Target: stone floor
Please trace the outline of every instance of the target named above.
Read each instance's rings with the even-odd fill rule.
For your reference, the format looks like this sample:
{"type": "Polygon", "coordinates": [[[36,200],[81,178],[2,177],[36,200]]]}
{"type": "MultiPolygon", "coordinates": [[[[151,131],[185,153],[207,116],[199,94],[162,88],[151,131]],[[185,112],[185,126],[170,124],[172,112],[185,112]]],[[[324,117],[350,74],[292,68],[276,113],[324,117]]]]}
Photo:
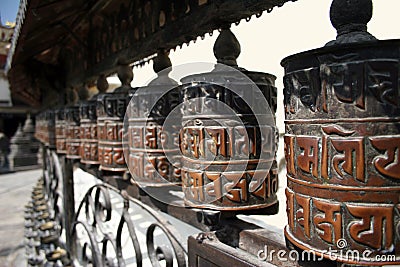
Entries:
{"type": "Polygon", "coordinates": [[[22,267],[26,266],[25,250],[24,245],[24,207],[30,198],[33,186],[34,186],[41,175],[42,171],[39,169],[35,170],[23,171],[0,175],[0,267],[22,267]]]}

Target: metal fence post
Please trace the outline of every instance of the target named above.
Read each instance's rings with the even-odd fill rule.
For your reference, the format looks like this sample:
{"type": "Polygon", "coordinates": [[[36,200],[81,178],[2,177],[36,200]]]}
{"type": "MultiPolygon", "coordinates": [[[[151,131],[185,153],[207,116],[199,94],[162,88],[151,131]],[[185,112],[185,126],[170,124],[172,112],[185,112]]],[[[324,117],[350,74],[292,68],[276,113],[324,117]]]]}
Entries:
{"type": "Polygon", "coordinates": [[[63,195],[64,217],[64,225],[66,233],[66,243],[68,251],[73,255],[75,254],[75,243],[72,239],[71,231],[71,227],[74,220],[75,214],[74,186],[73,173],[73,159],[67,159],[63,154],[60,161],[63,162],[63,171],[64,175],[63,184],[63,195]]]}

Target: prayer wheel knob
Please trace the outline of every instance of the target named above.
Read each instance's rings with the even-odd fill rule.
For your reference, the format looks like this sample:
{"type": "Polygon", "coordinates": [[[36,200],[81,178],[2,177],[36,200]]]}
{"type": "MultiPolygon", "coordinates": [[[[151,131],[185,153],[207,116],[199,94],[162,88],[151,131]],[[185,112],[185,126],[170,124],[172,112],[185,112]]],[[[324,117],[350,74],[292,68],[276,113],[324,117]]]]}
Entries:
{"type": "Polygon", "coordinates": [[[126,86],[129,87],[133,79],[133,73],[131,68],[129,65],[129,64],[122,60],[121,59],[118,63],[118,67],[117,74],[120,81],[121,81],[122,87],[126,86]]]}
{"type": "Polygon", "coordinates": [[[224,64],[230,66],[237,67],[237,59],[241,52],[241,47],[239,41],[229,28],[225,29],[222,29],[214,45],[213,50],[218,63],[224,64]]]}
{"type": "Polygon", "coordinates": [[[337,36],[336,40],[329,42],[327,46],[339,44],[353,43],[376,40],[376,38],[367,31],[367,23],[371,20],[372,16],[373,8],[372,0],[333,0],[330,10],[330,16],[331,22],[333,26],[337,31],[337,36]]]}
{"type": "Polygon", "coordinates": [[[101,74],[97,80],[97,88],[100,94],[101,93],[105,93],[107,90],[109,86],[108,82],[104,74],[102,74],[102,76],[101,74]]]}

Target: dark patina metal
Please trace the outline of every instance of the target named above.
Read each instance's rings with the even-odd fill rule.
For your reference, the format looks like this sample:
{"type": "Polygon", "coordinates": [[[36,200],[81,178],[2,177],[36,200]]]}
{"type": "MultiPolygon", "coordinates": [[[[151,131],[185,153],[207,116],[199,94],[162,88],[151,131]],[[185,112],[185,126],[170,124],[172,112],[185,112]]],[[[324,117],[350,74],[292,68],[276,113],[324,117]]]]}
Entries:
{"type": "MultiPolygon", "coordinates": [[[[339,32],[338,41],[331,42],[329,46],[288,57],[282,61],[285,71],[285,98],[286,124],[285,146],[288,186],[286,190],[288,222],[285,232],[287,239],[301,249],[315,251],[327,258],[332,255],[339,261],[357,265],[370,264],[376,257],[394,255],[399,259],[400,253],[399,224],[400,168],[398,157],[400,146],[399,60],[400,56],[400,40],[377,41],[368,34],[357,31],[352,35],[353,25],[348,25],[349,21],[365,28],[371,15],[361,15],[357,17],[358,12],[364,13],[361,3],[365,3],[368,8],[372,1],[334,1],[331,10],[333,24],[339,29],[350,28],[345,39],[340,39],[343,35],[339,32]],[[347,251],[358,252],[360,257],[348,256],[347,251]],[[349,3],[352,8],[348,10],[344,9],[349,3]],[[340,11],[344,11],[345,15],[336,15],[340,11]],[[369,255],[361,254],[365,251],[370,251],[369,255]],[[359,12],[353,7],[359,7],[359,12]]],[[[379,265],[389,264],[390,261],[382,260],[379,265]]]]}
{"type": "Polygon", "coordinates": [[[66,154],[66,129],[65,112],[64,108],[60,108],[55,111],[55,116],[56,116],[55,120],[56,140],[56,149],[57,153],[62,154],[66,154]]]}
{"type": "Polygon", "coordinates": [[[75,105],[65,108],[66,125],[65,124],[66,130],[66,157],[69,159],[80,159],[80,137],[81,135],[80,126],[79,105],[75,105]]]}
{"type": "MultiPolygon", "coordinates": [[[[182,156],[182,178],[186,203],[190,206],[230,211],[240,211],[265,208],[273,206],[277,203],[276,194],[278,185],[277,166],[275,159],[275,151],[269,151],[269,159],[260,160],[260,152],[263,141],[276,143],[276,130],[275,125],[258,125],[255,115],[250,107],[258,104],[258,99],[249,88],[254,85],[229,71],[216,68],[210,73],[201,74],[187,77],[182,80],[184,84],[181,91],[182,98],[186,101],[183,105],[182,129],[180,139],[180,145],[182,156]],[[240,119],[240,123],[218,109],[224,106],[216,104],[209,99],[213,99],[228,106],[236,113],[232,116],[240,119]],[[235,84],[235,88],[240,88],[241,97],[229,89],[229,84],[235,84]],[[253,103],[245,103],[242,97],[246,95],[253,103]],[[224,172],[228,166],[236,166],[228,172],[224,172]],[[211,140],[206,141],[205,135],[211,136],[211,140]],[[245,167],[239,165],[243,162],[247,162],[245,167]],[[195,99],[195,103],[190,104],[191,99],[195,99]],[[215,160],[208,159],[215,156],[215,160]]],[[[214,52],[219,63],[226,64],[237,68],[236,59],[240,53],[240,45],[231,30],[223,29],[215,44],[214,52]]],[[[272,107],[276,110],[276,89],[274,85],[275,77],[271,74],[252,72],[241,69],[242,73],[249,77],[257,85],[272,107]]]]}
{"type": "Polygon", "coordinates": [[[98,147],[97,124],[97,117],[96,112],[97,100],[90,100],[80,104],[80,153],[81,163],[88,164],[99,164],[98,157],[98,147]]]}
{"type": "Polygon", "coordinates": [[[164,126],[165,119],[178,104],[179,102],[178,84],[168,76],[172,66],[167,54],[163,51],[159,51],[157,56],[154,60],[153,70],[159,75],[149,85],[138,90],[132,98],[129,108],[129,116],[128,120],[129,128],[129,160],[128,165],[132,174],[133,182],[137,182],[144,186],[156,186],[176,184],[181,182],[180,172],[179,137],[179,129],[170,125],[164,126]]]}
{"type": "Polygon", "coordinates": [[[56,145],[55,136],[55,111],[53,110],[46,110],[36,116],[35,133],[35,138],[42,142],[45,146],[54,149],[56,145]]]}
{"type": "Polygon", "coordinates": [[[102,94],[106,91],[108,87],[108,83],[104,75],[100,75],[97,81],[98,94],[92,97],[89,101],[85,101],[80,104],[80,126],[81,133],[80,138],[81,144],[80,151],[81,163],[86,164],[100,164],[98,153],[98,140],[97,117],[97,97],[102,94]]]}
{"type": "Polygon", "coordinates": [[[47,110],[45,113],[45,119],[46,123],[45,132],[46,133],[45,144],[47,146],[51,149],[53,149],[56,147],[55,130],[55,111],[53,110],[47,110]]]}
{"type": "Polygon", "coordinates": [[[101,170],[108,171],[115,173],[123,173],[127,171],[127,168],[123,151],[123,147],[122,143],[123,139],[123,121],[133,90],[130,85],[133,78],[133,74],[131,69],[128,64],[120,64],[118,72],[118,76],[122,84],[121,87],[117,88],[113,93],[108,93],[100,94],[97,98],[97,114],[98,154],[101,170]]]}

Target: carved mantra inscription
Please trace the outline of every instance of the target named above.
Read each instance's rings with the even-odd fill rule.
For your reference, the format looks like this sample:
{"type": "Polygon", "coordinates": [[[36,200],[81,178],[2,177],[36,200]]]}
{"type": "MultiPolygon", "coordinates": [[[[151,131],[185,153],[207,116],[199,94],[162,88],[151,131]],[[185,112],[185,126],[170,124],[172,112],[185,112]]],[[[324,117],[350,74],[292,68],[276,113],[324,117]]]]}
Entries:
{"type": "Polygon", "coordinates": [[[63,121],[57,121],[56,124],[56,149],[57,153],[64,154],[67,152],[66,149],[66,135],[65,122],[63,121]]]}
{"type": "Polygon", "coordinates": [[[182,179],[186,202],[190,205],[205,207],[218,207],[218,209],[247,209],[251,207],[266,207],[276,202],[275,194],[278,186],[277,165],[274,159],[275,153],[271,148],[275,140],[275,127],[265,126],[260,127],[252,126],[223,127],[219,126],[190,126],[183,128],[180,134],[180,148],[183,156],[182,179]],[[263,160],[259,160],[262,148],[264,153],[263,160]],[[262,168],[272,164],[271,170],[262,168]]]}
{"type": "Polygon", "coordinates": [[[185,100],[182,107],[182,129],[179,134],[179,146],[182,157],[182,181],[184,189],[186,203],[191,206],[220,210],[240,211],[260,209],[272,206],[277,202],[276,193],[278,180],[276,159],[277,139],[277,130],[272,121],[258,121],[254,113],[256,107],[265,106],[265,98],[270,104],[273,112],[275,112],[276,89],[274,85],[275,77],[269,74],[244,71],[243,74],[247,75],[259,88],[254,90],[253,84],[236,73],[216,68],[209,73],[191,76],[181,79],[184,84],[181,91],[181,98],[185,100]],[[200,81],[213,81],[211,83],[200,81]]]}
{"type": "Polygon", "coordinates": [[[181,179],[179,147],[179,131],[169,132],[165,131],[162,126],[156,125],[149,125],[145,127],[130,126],[128,136],[130,152],[129,155],[129,165],[133,178],[146,183],[149,185],[153,183],[155,185],[161,185],[162,179],[164,179],[172,183],[180,183],[181,179]],[[168,152],[169,158],[164,154],[168,152]],[[169,161],[173,159],[173,163],[169,161]]]}
{"type": "MultiPolygon", "coordinates": [[[[307,119],[321,117],[331,117],[340,107],[346,107],[341,114],[342,118],[358,116],[361,117],[370,116],[377,112],[379,109],[368,108],[366,104],[379,106],[380,105],[387,106],[391,109],[400,109],[399,94],[399,63],[397,59],[390,60],[374,59],[365,61],[329,63],[313,68],[291,72],[286,74],[284,78],[285,90],[285,106],[287,118],[294,119],[307,119]]],[[[357,58],[358,54],[349,54],[342,57],[357,58]]]]}
{"type": "Polygon", "coordinates": [[[72,159],[76,158],[80,158],[80,126],[76,125],[72,125],[68,123],[67,122],[66,137],[66,142],[67,158],[72,158],[72,159]]]}
{"type": "MultiPolygon", "coordinates": [[[[288,223],[285,234],[289,240],[303,249],[328,250],[337,247],[338,240],[345,239],[348,244],[345,250],[372,251],[371,257],[378,254],[395,254],[400,257],[400,237],[399,233],[400,219],[400,109],[398,44],[382,43],[378,45],[361,46],[347,50],[321,51],[307,53],[282,61],[286,71],[284,80],[285,88],[286,133],[284,140],[287,167],[288,189],[286,190],[288,223]],[[381,55],[383,58],[367,58],[381,55]]],[[[349,264],[349,259],[341,259],[349,264]]]]}
{"type": "Polygon", "coordinates": [[[183,156],[194,159],[209,159],[210,157],[221,157],[227,159],[243,159],[247,160],[251,158],[255,158],[260,157],[261,149],[264,149],[264,157],[273,158],[275,152],[273,150],[276,139],[276,127],[266,126],[257,127],[253,126],[242,127],[244,126],[231,127],[211,126],[194,126],[192,127],[184,127],[180,134],[180,149],[183,155],[183,156]]]}
{"type": "Polygon", "coordinates": [[[271,201],[277,190],[278,186],[277,169],[273,167],[271,171],[265,170],[223,173],[219,172],[211,172],[182,169],[182,178],[186,199],[195,204],[200,204],[213,201],[213,204],[219,204],[228,207],[234,204],[238,207],[248,205],[261,205],[271,201]]]}
{"type": "Polygon", "coordinates": [[[95,121],[94,123],[88,122],[83,122],[82,121],[80,130],[81,132],[81,143],[80,152],[81,162],[87,164],[98,164],[100,163],[98,157],[98,143],[97,128],[97,124],[95,121]]]}
{"type": "Polygon", "coordinates": [[[123,135],[123,123],[117,120],[98,120],[98,132],[97,132],[99,140],[98,145],[98,157],[101,167],[101,169],[111,171],[126,171],[126,165],[123,153],[122,139],[123,135]]]}
{"type": "Polygon", "coordinates": [[[172,132],[168,132],[164,130],[162,126],[156,125],[150,125],[145,127],[133,126],[129,126],[129,140],[130,148],[140,151],[144,149],[147,151],[151,152],[150,149],[154,150],[169,149],[178,149],[179,145],[179,130],[172,132]]]}
{"type": "Polygon", "coordinates": [[[294,193],[291,189],[286,189],[288,221],[289,223],[289,230],[294,234],[297,239],[308,242],[312,241],[315,247],[319,249],[337,248],[337,240],[344,239],[348,241],[348,247],[345,249],[369,249],[378,254],[383,253],[393,253],[399,249],[399,230],[397,226],[400,222],[399,206],[394,204],[341,202],[317,198],[311,196],[294,193]]]}
{"type": "MultiPolygon", "coordinates": [[[[350,136],[350,132],[331,131],[332,127],[322,127],[324,134],[322,137],[312,136],[303,136],[285,135],[284,140],[287,165],[287,172],[290,176],[299,177],[319,183],[325,183],[334,178],[342,181],[342,184],[351,184],[360,185],[377,184],[377,180],[381,180],[381,185],[388,185],[394,182],[400,182],[400,135],[394,136],[354,137],[350,136]],[[368,167],[365,165],[371,163],[368,167]],[[365,170],[372,170],[368,172],[365,170]]],[[[339,130],[336,126],[334,129],[339,130]]]]}

